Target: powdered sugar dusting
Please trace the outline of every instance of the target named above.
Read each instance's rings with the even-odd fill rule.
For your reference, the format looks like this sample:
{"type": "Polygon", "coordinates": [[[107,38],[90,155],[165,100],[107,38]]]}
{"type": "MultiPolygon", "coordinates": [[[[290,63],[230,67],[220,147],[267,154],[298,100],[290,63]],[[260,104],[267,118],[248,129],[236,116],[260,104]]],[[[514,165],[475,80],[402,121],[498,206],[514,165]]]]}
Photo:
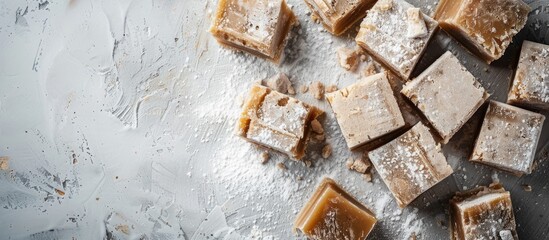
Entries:
{"type": "Polygon", "coordinates": [[[526,105],[537,106],[537,107],[549,109],[549,68],[547,67],[549,64],[549,45],[540,44],[528,41],[524,41],[521,54],[517,68],[517,72],[508,98],[513,102],[526,105]]]}
{"type": "Polygon", "coordinates": [[[391,67],[396,72],[400,74],[403,78],[407,79],[427,45],[428,42],[437,27],[437,22],[420,12],[426,26],[427,33],[422,35],[415,36],[412,38],[407,37],[407,33],[406,29],[408,25],[407,20],[407,11],[414,6],[402,0],[391,0],[389,1],[380,1],[369,11],[366,17],[361,24],[360,30],[356,38],[357,43],[368,50],[391,67]],[[390,6],[385,7],[386,2],[391,2],[390,6]]]}

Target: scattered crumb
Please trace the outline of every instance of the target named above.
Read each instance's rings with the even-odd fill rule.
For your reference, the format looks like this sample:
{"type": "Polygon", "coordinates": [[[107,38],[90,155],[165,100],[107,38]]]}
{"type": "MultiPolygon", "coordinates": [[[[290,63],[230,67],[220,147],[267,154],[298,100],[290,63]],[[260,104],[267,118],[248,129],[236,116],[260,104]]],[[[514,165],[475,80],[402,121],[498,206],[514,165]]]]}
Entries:
{"type": "Polygon", "coordinates": [[[340,65],[344,68],[349,71],[353,71],[355,70],[358,63],[359,57],[358,53],[354,50],[343,46],[337,49],[337,55],[339,62],[340,65]]]}
{"type": "Polygon", "coordinates": [[[298,181],[302,181],[303,180],[303,176],[298,176],[297,179],[298,181]]]}
{"type": "Polygon", "coordinates": [[[261,153],[261,159],[262,157],[261,162],[262,164],[266,164],[269,160],[270,158],[270,156],[268,151],[263,151],[265,152],[261,153]]]}
{"type": "Polygon", "coordinates": [[[305,160],[304,163],[306,166],[307,167],[311,167],[312,166],[312,162],[309,160],[305,160]]]}
{"type": "Polygon", "coordinates": [[[316,119],[314,119],[311,123],[311,127],[313,131],[314,132],[318,134],[323,134],[324,132],[324,130],[320,122],[316,119]]]}
{"type": "Polygon", "coordinates": [[[313,13],[312,15],[311,13],[311,20],[316,23],[318,23],[316,24],[320,23],[320,19],[317,15],[313,13]]]}
{"type": "Polygon", "coordinates": [[[65,195],[65,192],[61,190],[56,188],[55,191],[58,195],[63,196],[65,195]]]}
{"type": "Polygon", "coordinates": [[[119,231],[127,235],[129,235],[130,232],[129,227],[130,226],[123,224],[125,225],[119,225],[115,226],[115,230],[119,231]]]}
{"type": "Polygon", "coordinates": [[[346,161],[346,165],[349,170],[353,170],[359,173],[363,174],[363,178],[368,182],[372,182],[373,176],[373,175],[370,170],[371,170],[371,166],[372,166],[370,161],[366,159],[354,159],[351,157],[346,161]]]}
{"type": "Polygon", "coordinates": [[[360,173],[365,174],[371,166],[371,163],[364,161],[361,159],[357,159],[353,161],[351,158],[349,161],[348,159],[347,165],[350,170],[353,170],[360,173]],[[350,164],[348,163],[352,161],[352,163],[350,164]]]}
{"type": "Polygon", "coordinates": [[[366,173],[364,174],[363,175],[364,179],[368,182],[372,182],[372,174],[370,173],[366,173]]]}
{"type": "Polygon", "coordinates": [[[300,92],[302,93],[306,93],[308,90],[308,86],[306,85],[302,85],[300,88],[300,92]]]}
{"type": "Polygon", "coordinates": [[[522,185],[524,191],[529,192],[533,191],[532,190],[532,189],[531,185],[525,184],[522,185]]]}
{"type": "Polygon", "coordinates": [[[291,93],[290,91],[292,91],[295,95],[295,90],[293,89],[292,84],[286,74],[282,73],[279,73],[275,75],[266,80],[265,81],[265,85],[270,88],[274,90],[284,94],[291,93]]]}
{"type": "Polygon", "coordinates": [[[505,240],[512,240],[516,238],[514,237],[512,232],[509,230],[503,230],[499,232],[499,235],[500,239],[505,240]]]}
{"type": "Polygon", "coordinates": [[[369,62],[368,65],[367,65],[362,69],[361,74],[363,77],[367,77],[373,75],[377,73],[377,70],[373,62],[369,62]]]}
{"type": "Polygon", "coordinates": [[[324,86],[321,82],[317,81],[316,81],[312,83],[311,84],[309,88],[309,89],[314,98],[320,100],[324,98],[324,95],[325,91],[324,86]]]}
{"type": "Polygon", "coordinates": [[[0,157],[0,170],[8,170],[9,168],[9,157],[5,156],[1,156],[3,157],[0,157]]]}
{"type": "Polygon", "coordinates": [[[322,149],[322,157],[325,159],[329,158],[331,156],[332,152],[332,148],[330,144],[325,145],[322,149]]]}
{"type": "Polygon", "coordinates": [[[282,170],[287,170],[287,169],[286,165],[282,162],[280,162],[276,164],[277,167],[282,170]]]}
{"type": "Polygon", "coordinates": [[[336,85],[331,85],[325,88],[327,89],[325,90],[327,93],[331,93],[337,91],[338,89],[336,85]]]}

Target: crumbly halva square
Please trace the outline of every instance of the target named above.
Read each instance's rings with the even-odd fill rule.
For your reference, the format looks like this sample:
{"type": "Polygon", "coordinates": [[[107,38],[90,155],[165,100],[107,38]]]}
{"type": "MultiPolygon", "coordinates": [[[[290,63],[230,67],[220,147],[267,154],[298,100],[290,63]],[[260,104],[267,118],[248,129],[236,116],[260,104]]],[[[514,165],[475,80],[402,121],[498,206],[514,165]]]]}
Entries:
{"type": "Polygon", "coordinates": [[[416,78],[406,84],[401,92],[412,102],[417,106],[431,124],[436,130],[441,138],[443,143],[447,143],[452,137],[472,116],[485,101],[490,96],[472,74],[466,69],[452,53],[446,52],[435,62],[416,78]]]}
{"type": "Polygon", "coordinates": [[[438,23],[434,20],[420,11],[412,5],[402,0],[379,0],[368,12],[360,26],[356,39],[357,44],[361,47],[379,62],[383,64],[403,79],[408,80],[414,68],[419,61],[431,38],[438,28],[438,23]]]}
{"type": "Polygon", "coordinates": [[[516,230],[516,226],[511,199],[509,192],[504,190],[501,185],[497,184],[489,187],[479,187],[465,192],[457,193],[450,201],[450,216],[451,238],[454,240],[470,240],[487,239],[518,240],[518,236],[516,230]]]}
{"type": "Polygon", "coordinates": [[[398,204],[401,208],[405,207],[420,195],[453,173],[452,168],[448,165],[440,145],[436,143],[428,128],[420,122],[410,130],[396,139],[381,147],[368,153],[369,158],[377,171],[394,196],[398,204]]]}
{"type": "Polygon", "coordinates": [[[403,127],[405,123],[398,105],[388,80],[386,73],[381,73],[363,79],[352,85],[332,93],[327,94],[327,99],[331,106],[335,114],[338,123],[350,149],[355,149],[386,134],[390,133],[403,127]]]}
{"type": "Polygon", "coordinates": [[[519,175],[526,174],[530,174],[532,170],[532,165],[535,157],[537,145],[541,134],[545,116],[540,114],[502,103],[491,100],[486,114],[472,154],[470,158],[471,161],[487,165],[519,175]]]}
{"type": "Polygon", "coordinates": [[[278,151],[286,154],[292,158],[298,160],[304,157],[311,122],[324,112],[315,107],[306,104],[296,99],[289,96],[255,84],[251,89],[249,97],[244,105],[237,129],[237,134],[249,141],[278,151]]]}
{"type": "Polygon", "coordinates": [[[489,63],[500,58],[512,41],[513,37],[525,26],[531,8],[521,0],[441,0],[435,12],[434,17],[439,23],[442,29],[446,31],[467,47],[471,51],[477,54],[489,63]]]}
{"type": "Polygon", "coordinates": [[[405,96],[400,93],[404,85],[404,81],[399,77],[395,74],[389,71],[382,71],[386,73],[398,106],[399,106],[404,122],[404,126],[390,133],[386,134],[363,145],[359,147],[361,151],[369,151],[377,148],[393,140],[407,131],[421,121],[421,116],[419,112],[416,108],[405,96]]]}
{"type": "Polygon", "coordinates": [[[514,80],[508,96],[508,103],[516,105],[541,109],[549,110],[549,45],[527,41],[524,41],[522,47],[521,53],[514,80]]]}
{"type": "Polygon", "coordinates": [[[372,7],[377,0],[305,0],[305,2],[315,16],[319,18],[326,30],[335,35],[340,35],[346,31],[358,21],[364,18],[368,9],[372,7]]]}
{"type": "Polygon", "coordinates": [[[377,220],[372,212],[340,187],[331,179],[325,178],[299,214],[294,224],[294,231],[298,230],[311,239],[335,240],[346,239],[366,239],[376,224],[377,220]]]}
{"type": "Polygon", "coordinates": [[[286,39],[291,29],[297,22],[297,18],[284,0],[220,0],[210,30],[212,34],[220,44],[239,50],[247,52],[272,61],[276,63],[280,61],[284,48],[286,39]]]}

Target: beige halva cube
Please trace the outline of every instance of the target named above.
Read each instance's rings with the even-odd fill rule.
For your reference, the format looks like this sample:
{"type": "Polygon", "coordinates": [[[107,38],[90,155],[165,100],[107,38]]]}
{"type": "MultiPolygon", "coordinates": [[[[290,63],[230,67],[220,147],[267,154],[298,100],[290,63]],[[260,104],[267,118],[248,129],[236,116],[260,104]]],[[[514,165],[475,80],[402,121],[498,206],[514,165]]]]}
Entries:
{"type": "Polygon", "coordinates": [[[541,134],[545,116],[540,114],[502,103],[491,100],[486,114],[470,160],[479,163],[484,164],[519,175],[531,173],[533,163],[539,138],[541,134]]]}
{"type": "Polygon", "coordinates": [[[400,93],[404,85],[404,81],[396,75],[389,71],[385,71],[390,84],[397,103],[400,109],[404,122],[404,126],[395,131],[378,138],[367,143],[360,147],[360,150],[368,151],[373,150],[387,143],[392,140],[401,135],[421,121],[421,114],[417,111],[415,106],[402,94],[400,93]]]}
{"type": "Polygon", "coordinates": [[[440,0],[435,12],[434,17],[439,23],[441,28],[453,36],[470,50],[481,57],[489,63],[500,58],[512,41],[513,37],[524,27],[527,21],[530,8],[523,0],[440,0]]]}
{"type": "Polygon", "coordinates": [[[298,230],[310,239],[326,240],[355,239],[366,239],[375,226],[377,221],[373,212],[340,187],[333,179],[325,178],[317,188],[310,200],[306,204],[298,215],[294,224],[294,231],[298,230]]]}
{"type": "Polygon", "coordinates": [[[452,168],[448,165],[440,145],[436,143],[428,128],[420,122],[410,130],[396,139],[381,147],[368,153],[369,158],[375,167],[380,176],[393,194],[398,204],[401,208],[405,207],[420,195],[453,173],[452,168]]]}
{"type": "Polygon", "coordinates": [[[298,160],[304,157],[310,128],[310,123],[324,112],[315,107],[306,104],[296,99],[289,96],[272,90],[262,86],[256,85],[251,88],[249,97],[246,102],[237,128],[237,134],[249,141],[278,151],[286,154],[292,158],[298,160]]]}
{"type": "Polygon", "coordinates": [[[277,63],[281,60],[286,40],[292,27],[297,24],[297,18],[284,0],[219,0],[217,10],[214,16],[210,30],[212,34],[221,45],[229,47],[255,55],[277,63]]]}
{"type": "Polygon", "coordinates": [[[457,193],[450,201],[450,231],[452,240],[470,240],[487,239],[510,240],[518,240],[516,225],[510,193],[500,185],[496,184],[489,187],[480,187],[464,192],[457,193]]]}
{"type": "Polygon", "coordinates": [[[402,78],[408,80],[414,68],[420,59],[427,46],[429,41],[438,28],[438,23],[407,2],[402,0],[379,0],[369,12],[361,24],[359,32],[356,37],[356,43],[377,60],[402,78]]]}
{"type": "Polygon", "coordinates": [[[420,109],[431,124],[436,130],[441,138],[443,143],[447,143],[452,137],[472,116],[485,101],[489,96],[485,90],[470,72],[462,66],[458,59],[451,52],[446,52],[434,63],[416,78],[412,81],[408,82],[403,88],[402,93],[406,96],[420,109]]]}
{"type": "Polygon", "coordinates": [[[327,94],[327,98],[334,112],[339,125],[349,148],[355,149],[384,135],[399,129],[405,125],[401,112],[395,98],[387,77],[387,73],[380,73],[361,80],[354,84],[338,91],[327,94]]]}
{"type": "Polygon", "coordinates": [[[358,21],[364,18],[368,9],[372,7],[376,0],[305,0],[305,2],[312,11],[314,15],[318,17],[326,29],[333,34],[338,35],[343,33],[358,21]]]}
{"type": "Polygon", "coordinates": [[[532,108],[549,110],[549,45],[540,44],[524,40],[514,80],[508,96],[508,103],[515,105],[523,106],[532,108]]]}

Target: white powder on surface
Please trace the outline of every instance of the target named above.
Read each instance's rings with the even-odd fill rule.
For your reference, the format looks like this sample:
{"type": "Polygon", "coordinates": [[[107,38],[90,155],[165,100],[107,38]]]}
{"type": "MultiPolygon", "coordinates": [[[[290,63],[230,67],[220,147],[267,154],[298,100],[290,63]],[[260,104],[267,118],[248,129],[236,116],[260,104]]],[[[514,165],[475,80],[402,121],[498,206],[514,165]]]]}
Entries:
{"type": "MultiPolygon", "coordinates": [[[[253,209],[253,221],[239,222],[238,233],[245,236],[259,232],[268,235],[279,236],[292,236],[291,225],[294,219],[309,198],[324,175],[332,178],[368,207],[375,210],[378,219],[383,220],[386,214],[394,212],[398,209],[390,193],[378,187],[383,183],[377,180],[375,184],[367,183],[360,174],[350,174],[345,166],[345,160],[352,154],[347,148],[336,121],[326,102],[316,100],[309,94],[297,93],[296,98],[326,111],[326,118],[322,122],[328,142],[333,146],[333,157],[329,159],[322,159],[319,149],[325,145],[311,143],[305,161],[312,161],[313,165],[310,169],[302,162],[292,161],[282,154],[271,151],[271,160],[265,164],[258,161],[265,150],[234,135],[233,131],[241,110],[240,104],[230,101],[220,101],[216,108],[225,110],[212,113],[199,114],[206,119],[223,119],[226,129],[222,139],[217,141],[214,154],[211,160],[211,169],[214,174],[213,181],[230,201],[241,201],[253,209]],[[283,172],[275,166],[280,161],[288,168],[283,172]],[[376,199],[373,203],[367,202],[366,199],[376,199]]],[[[246,92],[254,81],[273,72],[271,65],[232,51],[221,50],[220,54],[228,57],[238,65],[229,74],[218,80],[226,86],[221,97],[225,99],[234,99],[246,92]],[[250,77],[248,73],[262,73],[266,73],[256,77],[250,77]]],[[[326,84],[335,83],[330,80],[337,79],[344,80],[343,86],[348,85],[357,79],[359,74],[339,73],[330,73],[340,77],[318,77],[308,71],[308,62],[301,58],[306,58],[310,61],[318,61],[310,56],[300,55],[296,61],[305,61],[299,66],[293,65],[281,67],[296,85],[304,85],[308,82],[319,80],[326,84]],[[341,79],[342,74],[347,76],[341,79]]],[[[414,219],[418,218],[417,213],[403,212],[398,219],[391,220],[396,223],[405,223],[407,216],[414,215],[414,219]]],[[[401,231],[389,230],[389,236],[403,236],[401,231]]],[[[316,43],[305,48],[324,48],[324,44],[316,43]]],[[[323,64],[336,66],[337,60],[323,64]]],[[[297,38],[296,43],[300,45],[302,40],[297,38]]],[[[286,53],[292,57],[293,52],[286,53]]],[[[327,71],[322,74],[330,75],[327,71]]]]}
{"type": "MultiPolygon", "coordinates": [[[[345,162],[349,157],[359,158],[362,153],[348,151],[332,112],[326,101],[318,101],[309,94],[297,93],[296,98],[327,111],[321,120],[325,133],[326,143],[311,143],[305,161],[311,161],[312,167],[290,160],[285,156],[270,150],[271,161],[263,165],[259,161],[264,150],[235,136],[234,128],[241,110],[241,100],[253,83],[279,72],[286,72],[295,86],[306,86],[315,81],[344,88],[361,77],[341,69],[334,54],[336,46],[354,46],[354,30],[336,38],[309,19],[304,1],[289,0],[301,23],[286,48],[285,61],[279,66],[243,53],[221,48],[207,31],[210,25],[209,18],[217,0],[163,1],[84,1],[52,2],[44,9],[37,9],[39,4],[29,4],[27,14],[25,1],[7,1],[4,17],[8,25],[0,35],[1,42],[6,42],[5,55],[17,57],[2,61],[2,75],[7,81],[0,81],[0,156],[10,157],[8,174],[0,177],[0,216],[10,216],[9,223],[0,226],[0,232],[7,238],[86,238],[103,239],[107,233],[126,238],[125,232],[142,237],[168,239],[191,239],[206,219],[220,220],[223,231],[206,233],[234,239],[293,239],[292,222],[323,177],[329,176],[378,215],[379,223],[372,233],[371,239],[405,239],[415,233],[424,239],[438,239],[447,237],[447,231],[432,227],[432,214],[444,212],[437,197],[454,191],[453,186],[426,193],[427,198],[401,211],[379,176],[374,174],[373,184],[366,182],[361,175],[346,169],[345,162]],[[327,143],[334,147],[330,159],[322,159],[319,149],[327,143]],[[281,162],[288,168],[283,172],[275,166],[281,162]],[[66,193],[60,197],[55,188],[66,193]]],[[[485,77],[499,83],[508,78],[506,72],[491,70],[485,77]]],[[[482,168],[468,167],[470,175],[488,176],[482,168]]],[[[433,6],[433,0],[412,1],[433,6]]],[[[454,156],[455,165],[465,162],[454,156]]],[[[538,210],[544,206],[531,204],[538,210]]]]}

